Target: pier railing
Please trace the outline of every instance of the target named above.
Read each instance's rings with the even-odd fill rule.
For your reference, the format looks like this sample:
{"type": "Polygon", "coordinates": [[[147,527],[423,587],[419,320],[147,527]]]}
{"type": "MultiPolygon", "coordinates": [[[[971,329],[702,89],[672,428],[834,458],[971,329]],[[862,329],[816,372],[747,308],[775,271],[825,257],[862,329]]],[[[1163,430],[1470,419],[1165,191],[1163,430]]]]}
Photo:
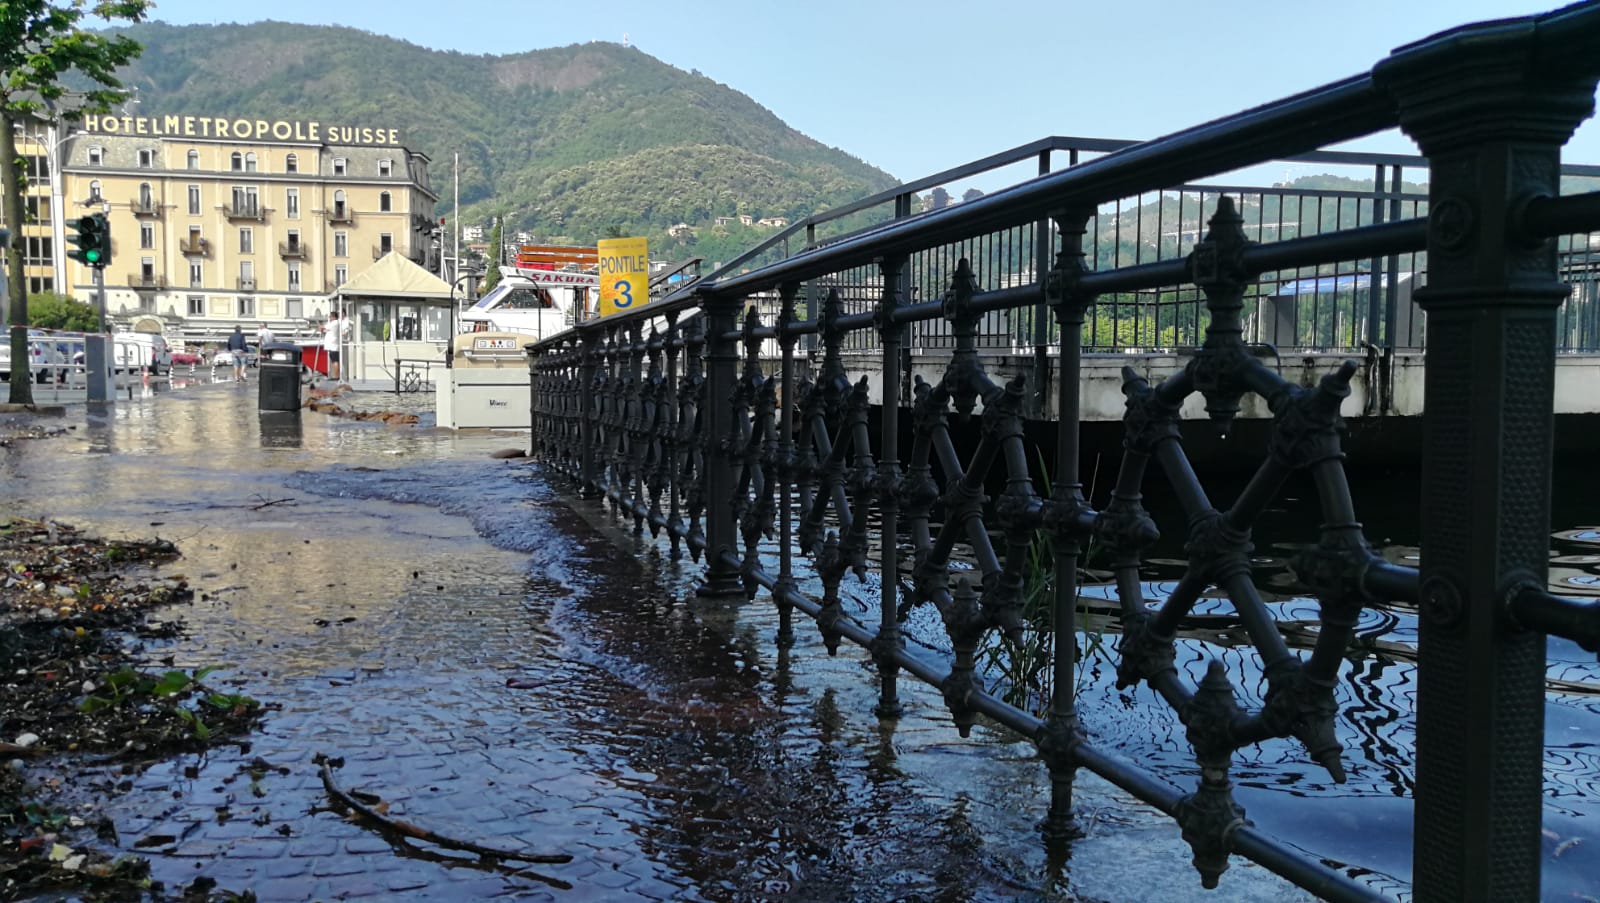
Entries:
{"type": "MultiPolygon", "coordinates": [[[[1539,899],[1545,633],[1562,635],[1600,652],[1600,609],[1547,593],[1554,364],[1572,322],[1593,342],[1593,284],[1571,274],[1594,271],[1588,237],[1600,228],[1600,193],[1562,194],[1560,147],[1593,108],[1600,63],[1600,3],[1587,2],[1540,16],[1473,25],[1402,48],[1364,74],[1159,139],[1130,146],[959,205],[887,221],[736,272],[725,269],[670,297],[531,346],[534,454],[634,525],[704,563],[703,594],[770,598],[779,610],[778,644],[792,643],[796,610],[809,617],[831,651],[845,640],[868,649],[879,670],[878,716],[895,718],[902,674],[939,687],[963,736],[980,716],[1033,740],[1052,780],[1046,835],[1074,836],[1073,775],[1085,767],[1176,819],[1205,886],[1217,886],[1231,854],[1244,856],[1329,900],[1380,900],[1396,889],[1361,879],[1361,864],[1322,861],[1254,827],[1233,796],[1229,770],[1235,751],[1272,738],[1290,738],[1337,783],[1345,779],[1334,685],[1362,610],[1382,603],[1414,606],[1419,619],[1412,895],[1417,901],[1539,899]],[[1261,321],[1323,329],[1320,313],[1261,311],[1287,281],[1374,277],[1394,299],[1397,260],[1426,253],[1426,280],[1411,296],[1427,318],[1420,569],[1395,566],[1375,556],[1357,519],[1342,462],[1340,409],[1355,363],[1309,387],[1288,383],[1260,361],[1261,321]],[[1425,153],[1427,197],[1406,201],[1397,178],[1385,216],[1295,236],[1268,234],[1248,193],[1207,189],[1205,230],[1173,256],[1107,258],[1096,243],[1109,209],[1215,176],[1399,126],[1425,153]],[[1089,740],[1073,694],[1080,562],[1091,542],[1110,558],[1120,613],[1118,685],[1148,684],[1184,724],[1196,761],[1194,785],[1180,789],[1089,740]],[[1125,452],[1108,505],[1092,507],[1079,477],[1078,373],[1083,349],[1098,346],[1096,318],[1152,298],[1156,339],[1198,346],[1184,371],[1155,386],[1125,370],[1125,452]],[[1320,605],[1315,643],[1306,657],[1287,647],[1252,573],[1253,526],[1294,473],[1310,475],[1322,511],[1293,567],[1320,605]],[[1041,534],[1053,543],[1053,692],[1040,718],[984,690],[974,655],[993,634],[1022,634],[1029,551],[1041,534]],[[1042,305],[1051,319],[1030,336],[1048,347],[1062,413],[1048,489],[1032,473],[1022,425],[1030,372],[1000,381],[985,371],[985,329],[1042,305]],[[1179,407],[1197,394],[1216,429],[1228,430],[1246,393],[1266,398],[1275,421],[1250,484],[1232,501],[1214,500],[1184,454],[1179,407]],[[1174,665],[1177,626],[1207,593],[1226,596],[1250,640],[1266,683],[1258,708],[1244,709],[1220,661],[1192,686],[1174,665]],[[1163,603],[1145,600],[1138,569],[1160,531],[1141,501],[1150,470],[1159,468],[1185,512],[1187,571],[1163,603]],[[907,649],[901,616],[924,604],[939,611],[953,654],[943,659],[907,649]],[[947,342],[950,364],[938,384],[904,385],[904,360],[917,335],[947,342]],[[883,576],[875,626],[845,615],[840,584],[872,568],[883,576]],[[866,378],[851,379],[852,351],[879,356],[882,406],[874,430],[866,378]],[[1023,278],[1013,264],[1025,255],[1044,278],[1023,278]]],[[[1363,326],[1331,319],[1337,346],[1372,339],[1373,292],[1363,326]]],[[[1397,324],[1387,299],[1379,338],[1397,324]]]]}

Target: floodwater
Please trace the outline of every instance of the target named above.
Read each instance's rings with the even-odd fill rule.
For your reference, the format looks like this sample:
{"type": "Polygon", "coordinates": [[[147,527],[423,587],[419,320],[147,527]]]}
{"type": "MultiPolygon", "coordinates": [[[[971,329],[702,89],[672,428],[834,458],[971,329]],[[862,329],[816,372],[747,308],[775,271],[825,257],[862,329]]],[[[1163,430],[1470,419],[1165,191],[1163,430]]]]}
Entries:
{"type": "MultiPolygon", "coordinates": [[[[360,409],[420,409],[423,425],[393,427],[316,414],[258,415],[254,385],[184,384],[88,415],[68,436],[0,450],[0,505],[23,516],[50,516],[110,536],[168,537],[184,556],[162,572],[187,575],[197,600],[170,613],[187,625],[185,637],[149,647],[152,667],[221,667],[206,680],[272,706],[248,750],[223,748],[128,775],[109,767],[93,782],[123,786],[110,807],[124,849],[150,857],[155,877],[177,887],[203,875],[262,899],[905,900],[1298,900],[1306,895],[1236,856],[1219,892],[1202,892],[1175,824],[1085,771],[1076,797],[1087,833],[1064,862],[1047,858],[1036,829],[1048,799],[1048,778],[1029,745],[981,726],[960,740],[936,691],[903,679],[904,718],[889,728],[870,715],[877,693],[867,656],[848,648],[832,659],[802,621],[794,649],[778,653],[773,607],[693,599],[694,564],[669,561],[654,544],[591,525],[596,511],[561,500],[532,463],[490,456],[526,444],[525,435],[432,430],[427,396],[356,395],[360,409]],[[332,810],[313,757],[338,757],[338,785],[379,797],[392,816],[443,835],[493,846],[573,854],[572,863],[525,867],[389,841],[332,810]]],[[[1340,690],[1351,783],[1335,787],[1284,744],[1264,744],[1236,756],[1240,799],[1257,825],[1330,860],[1371,866],[1378,887],[1409,878],[1410,660],[1399,654],[1348,665],[1340,690]]],[[[1600,847],[1596,696],[1563,691],[1548,703],[1547,900],[1600,897],[1593,850],[1600,847]]],[[[1108,657],[1092,655],[1083,685],[1084,720],[1093,738],[1190,787],[1193,761],[1176,720],[1145,691],[1114,691],[1108,657]]],[[[1247,656],[1196,633],[1179,653],[1192,675],[1220,653],[1248,701],[1259,697],[1247,656]]],[[[1576,580],[1593,577],[1600,543],[1576,530],[1562,548],[1576,580]]],[[[1593,658],[1552,641],[1553,667],[1577,683],[1598,684],[1593,658]]],[[[846,606],[870,622],[877,587],[849,580],[846,606]]],[[[1403,646],[1409,618],[1404,612],[1372,615],[1403,646]]],[[[913,628],[937,648],[921,612],[913,628]]],[[[1406,556],[1403,532],[1385,553],[1406,556]]]]}

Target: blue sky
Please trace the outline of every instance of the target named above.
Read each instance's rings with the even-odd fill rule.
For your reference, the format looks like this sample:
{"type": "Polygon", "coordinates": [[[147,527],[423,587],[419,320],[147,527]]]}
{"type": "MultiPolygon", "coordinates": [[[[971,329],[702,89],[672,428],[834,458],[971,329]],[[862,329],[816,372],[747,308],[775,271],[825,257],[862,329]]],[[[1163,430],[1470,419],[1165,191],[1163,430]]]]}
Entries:
{"type": "MultiPolygon", "coordinates": [[[[629,43],[673,66],[698,71],[751,97],[793,127],[826,144],[839,147],[907,181],[1052,134],[1137,139],[1155,137],[1366,70],[1396,46],[1466,22],[1541,12],[1562,5],[1551,0],[1339,0],[1232,0],[1224,2],[1034,0],[849,2],[842,0],[689,0],[673,3],[626,0],[581,4],[526,0],[459,0],[423,4],[414,0],[274,0],[269,4],[225,4],[210,0],[158,0],[151,18],[178,24],[275,20],[348,26],[438,49],[496,55],[598,40],[629,43]]],[[[1590,120],[1568,146],[1567,161],[1600,164],[1600,126],[1590,120]]],[[[1403,135],[1391,134],[1362,141],[1355,148],[1413,154],[1416,148],[1403,135]]],[[[451,148],[426,148],[437,160],[448,159],[451,148]]],[[[1296,173],[1286,166],[1273,179],[1296,173]]]]}

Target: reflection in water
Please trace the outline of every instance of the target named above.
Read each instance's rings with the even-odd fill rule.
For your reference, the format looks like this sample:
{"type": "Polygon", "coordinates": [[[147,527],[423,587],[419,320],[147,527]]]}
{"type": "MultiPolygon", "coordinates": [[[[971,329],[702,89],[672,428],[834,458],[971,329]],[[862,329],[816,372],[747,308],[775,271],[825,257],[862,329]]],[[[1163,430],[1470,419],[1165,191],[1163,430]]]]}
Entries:
{"type": "Polygon", "coordinates": [[[300,410],[289,412],[259,412],[259,428],[261,448],[301,448],[303,440],[300,410]]]}

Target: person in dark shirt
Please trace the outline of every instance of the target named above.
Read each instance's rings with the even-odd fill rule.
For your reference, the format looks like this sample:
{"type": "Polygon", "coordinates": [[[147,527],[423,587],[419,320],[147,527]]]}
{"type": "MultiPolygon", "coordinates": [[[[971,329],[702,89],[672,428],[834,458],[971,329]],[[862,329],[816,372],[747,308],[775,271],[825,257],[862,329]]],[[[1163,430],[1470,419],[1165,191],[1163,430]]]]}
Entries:
{"type": "Polygon", "coordinates": [[[235,382],[245,382],[246,347],[246,338],[242,332],[240,325],[236,324],[233,331],[228,337],[226,347],[232,357],[235,382]]]}

